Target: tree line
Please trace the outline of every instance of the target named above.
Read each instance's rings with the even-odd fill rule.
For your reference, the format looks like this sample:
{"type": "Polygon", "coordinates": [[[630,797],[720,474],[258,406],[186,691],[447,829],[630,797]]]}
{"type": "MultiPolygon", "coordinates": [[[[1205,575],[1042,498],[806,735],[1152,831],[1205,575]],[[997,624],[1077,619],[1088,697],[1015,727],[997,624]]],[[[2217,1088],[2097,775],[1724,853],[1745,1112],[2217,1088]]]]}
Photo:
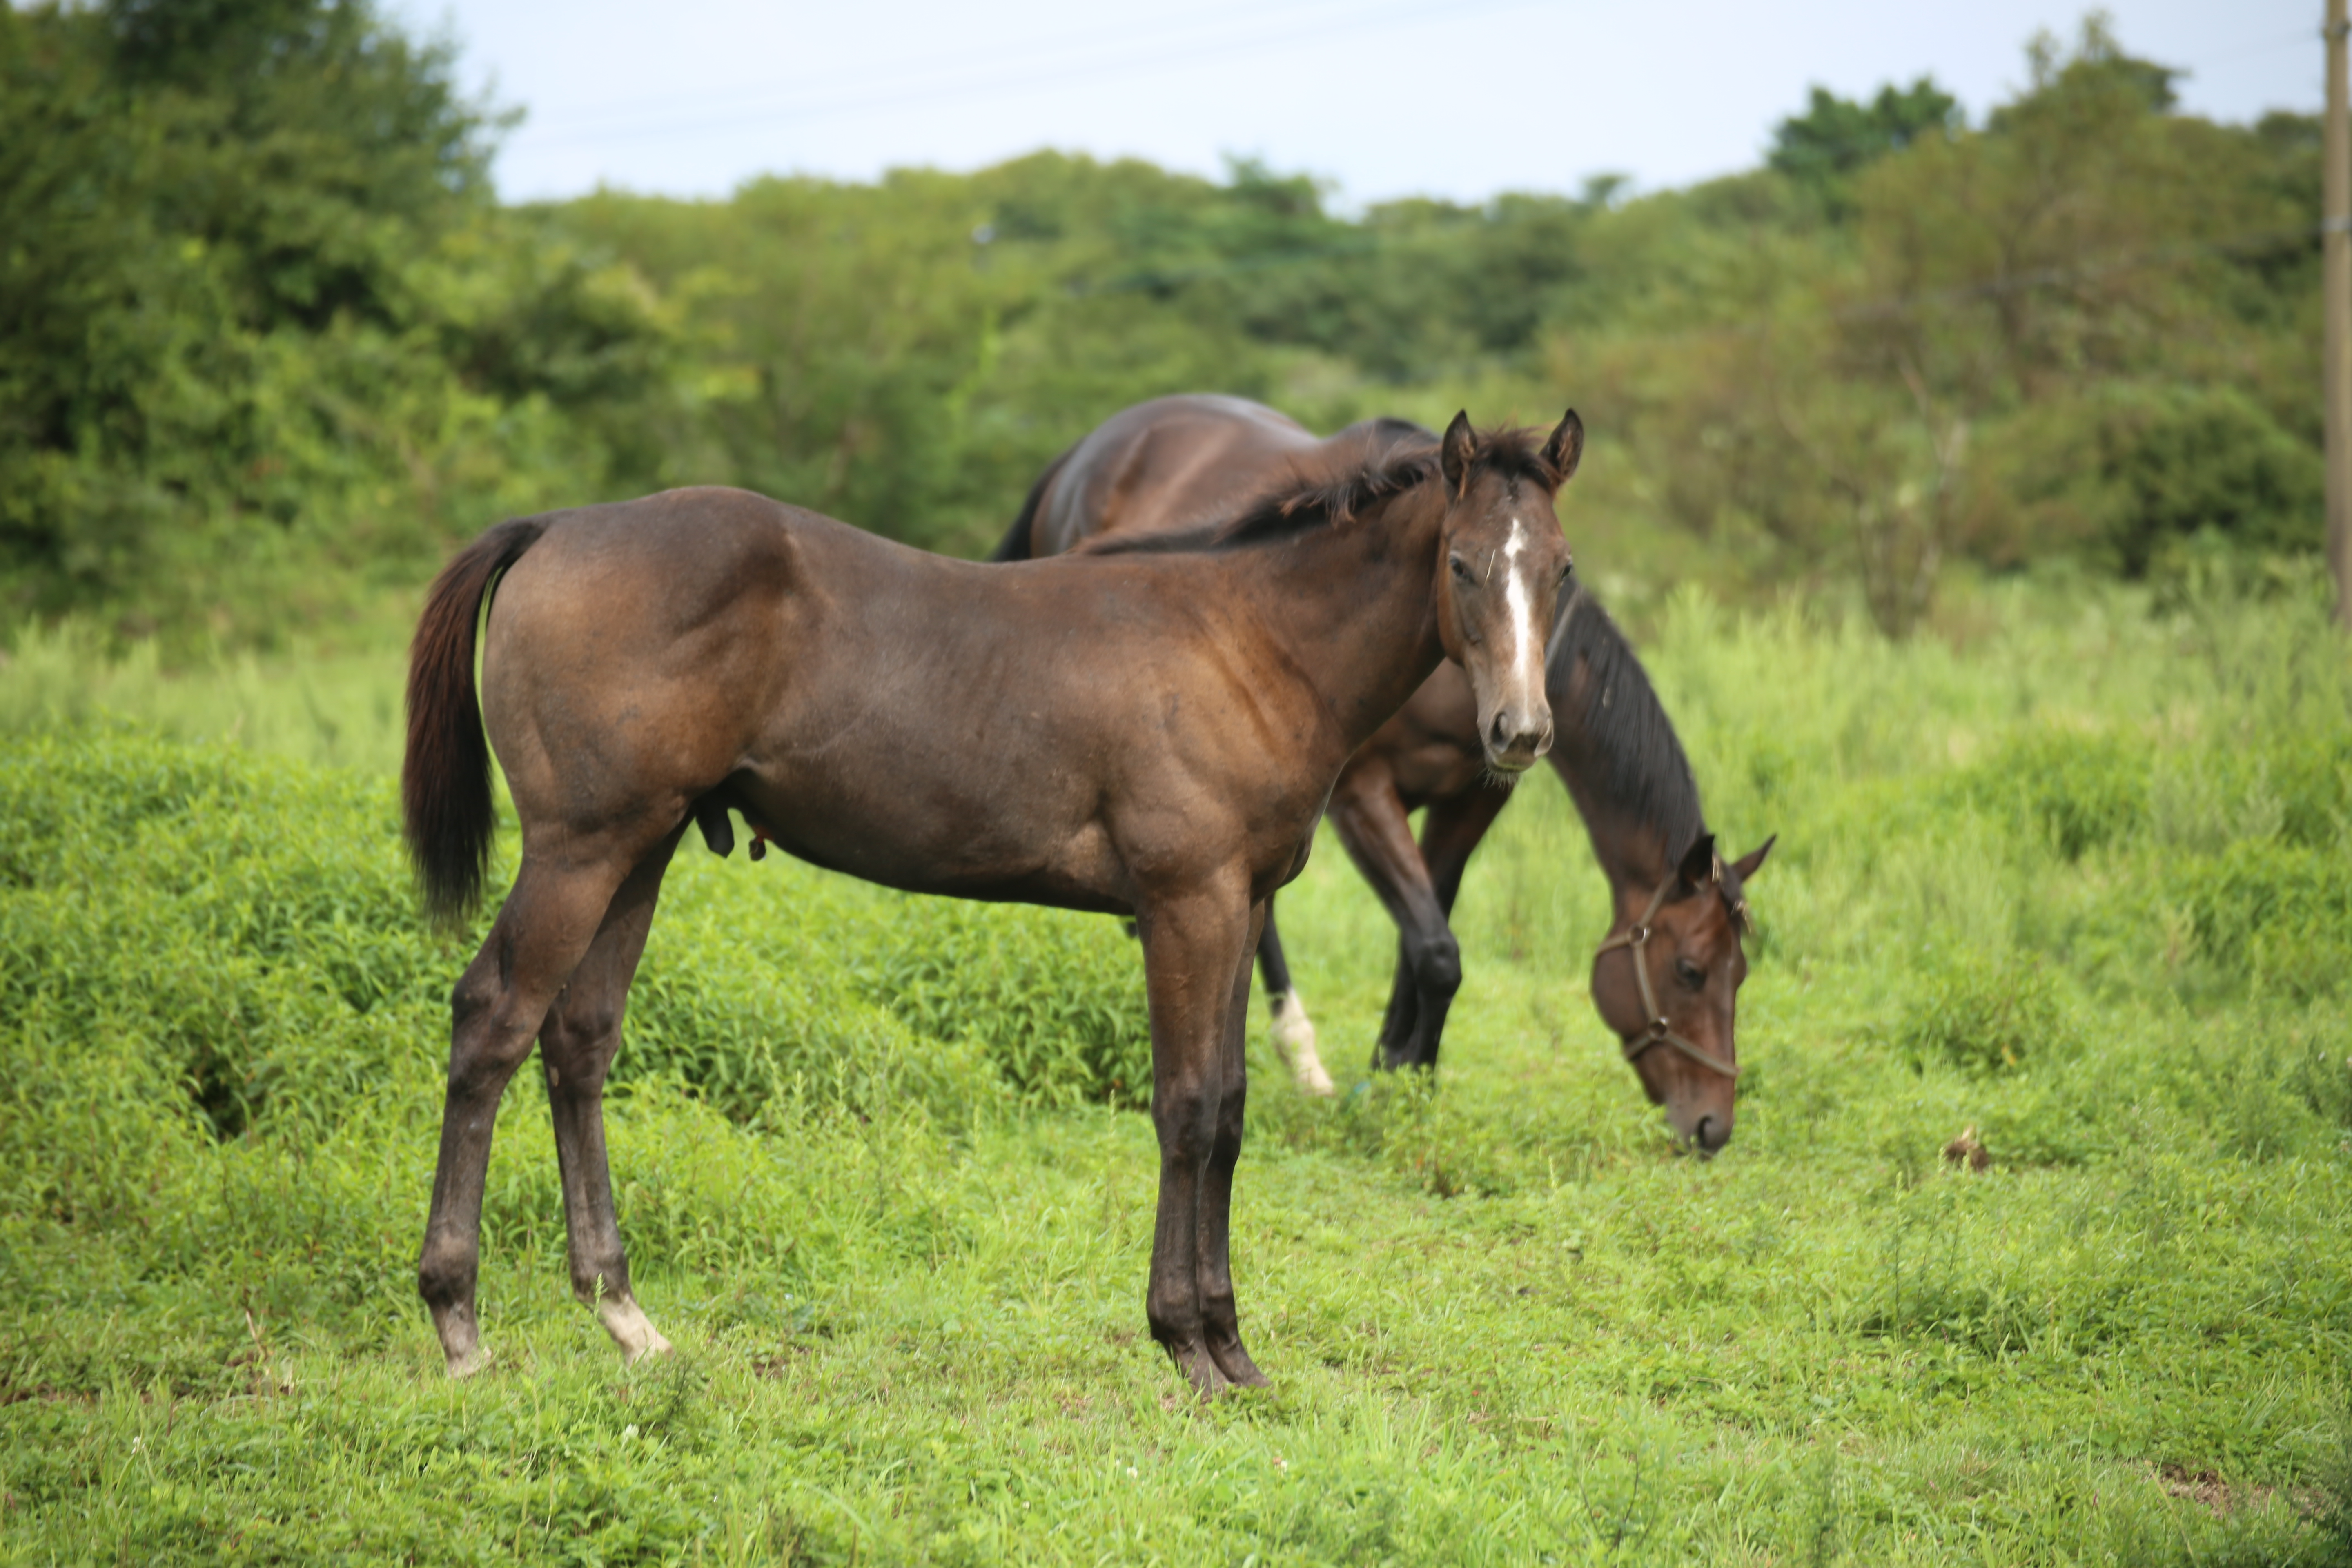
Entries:
{"type": "Polygon", "coordinates": [[[2318,121],[2284,112],[2231,126],[2180,112],[2171,70],[2127,54],[2102,16],[2029,47],[2029,84],[1976,125],[1928,79],[1850,101],[1816,89],[1751,173],[1630,199],[1617,179],[1471,204],[1411,198],[1347,215],[1315,179],[1239,160],[1218,180],[1047,152],[966,174],[899,169],[869,184],[772,175],[712,202],[604,193],[554,205],[501,205],[488,169],[506,116],[459,89],[449,47],[410,37],[361,0],[109,0],[0,9],[0,614],[95,616],[119,635],[263,643],[408,596],[450,545],[501,516],[688,483],[739,483],[926,547],[975,554],[998,535],[1039,467],[1114,409],[1164,392],[1213,389],[1265,399],[1322,428],[1373,415],[1552,417],[1572,398],[1596,443],[1570,509],[1580,548],[1737,593],[1795,584],[1856,600],[1892,636],[1916,626],[1948,574],[2062,558],[2126,577],[2164,572],[2195,551],[2305,554],[2320,538],[2318,121]]]}

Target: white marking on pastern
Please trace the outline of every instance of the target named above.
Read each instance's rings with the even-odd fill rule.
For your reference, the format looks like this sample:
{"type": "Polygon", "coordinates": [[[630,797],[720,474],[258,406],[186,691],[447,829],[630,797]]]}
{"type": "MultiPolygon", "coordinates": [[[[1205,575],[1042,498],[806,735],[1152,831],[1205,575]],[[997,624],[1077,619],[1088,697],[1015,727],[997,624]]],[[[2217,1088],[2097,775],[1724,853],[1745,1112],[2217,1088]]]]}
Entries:
{"type": "Polygon", "coordinates": [[[1272,998],[1273,1025],[1272,1038],[1277,1055],[1290,1069],[1298,1089],[1318,1096],[1330,1096],[1335,1087],[1318,1054],[1316,1030],[1296,989],[1272,998]]]}

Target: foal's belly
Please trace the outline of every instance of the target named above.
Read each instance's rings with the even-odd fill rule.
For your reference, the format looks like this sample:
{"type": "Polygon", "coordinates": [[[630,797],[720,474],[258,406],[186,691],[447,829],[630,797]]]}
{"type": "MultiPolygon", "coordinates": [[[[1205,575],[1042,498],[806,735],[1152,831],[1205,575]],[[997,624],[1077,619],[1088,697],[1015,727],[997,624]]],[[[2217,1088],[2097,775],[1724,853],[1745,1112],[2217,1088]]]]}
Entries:
{"type": "Polygon", "coordinates": [[[754,768],[736,776],[730,791],[750,822],[787,852],[815,865],[905,890],[1119,913],[1132,913],[1133,893],[1105,825],[1089,813],[1060,808],[1050,789],[1043,799],[999,787],[970,787],[994,780],[953,780],[786,765],[754,768]]]}

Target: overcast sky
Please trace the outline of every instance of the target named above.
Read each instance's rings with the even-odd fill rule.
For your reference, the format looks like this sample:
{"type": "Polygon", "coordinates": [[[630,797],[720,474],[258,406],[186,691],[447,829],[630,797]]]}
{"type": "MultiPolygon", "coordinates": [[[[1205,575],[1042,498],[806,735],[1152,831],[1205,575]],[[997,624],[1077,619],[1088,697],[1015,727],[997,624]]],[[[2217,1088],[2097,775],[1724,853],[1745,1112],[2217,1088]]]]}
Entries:
{"type": "MultiPolygon", "coordinates": [[[[866,180],[897,164],[968,170],[1046,146],[1216,174],[1230,153],[1333,180],[1345,208],[1411,193],[1476,201],[1501,190],[1575,191],[1594,173],[1627,173],[1640,190],[1681,184],[1756,164],[1776,121],[1801,107],[1811,83],[1853,97],[1929,72],[1977,118],[2025,80],[2024,43],[2040,27],[2073,38],[2084,7],[2054,0],[1687,0],[1674,5],[1612,0],[1209,0],[1185,10],[1060,0],[806,5],[736,0],[383,0],[393,16],[457,40],[464,82],[528,111],[498,162],[499,190],[510,200],[569,196],[603,185],[682,195],[721,195],[762,172],[798,172],[866,180]]],[[[2127,50],[2185,69],[2184,107],[2221,120],[2246,121],[2274,106],[2315,110],[2322,98],[2321,0],[2118,0],[2108,8],[2127,50]]]]}

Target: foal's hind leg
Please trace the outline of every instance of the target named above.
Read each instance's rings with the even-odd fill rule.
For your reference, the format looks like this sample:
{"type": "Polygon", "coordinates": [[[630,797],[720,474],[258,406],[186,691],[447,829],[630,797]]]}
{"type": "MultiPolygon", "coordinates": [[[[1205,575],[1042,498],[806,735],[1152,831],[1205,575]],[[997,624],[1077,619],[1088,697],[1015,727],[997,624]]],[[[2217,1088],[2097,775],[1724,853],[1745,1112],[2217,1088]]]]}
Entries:
{"type": "MultiPolygon", "coordinates": [[[[1246,1025],[1251,966],[1245,957],[1237,974],[1219,1060],[1221,1088],[1215,1134],[1203,1181],[1201,1198],[1199,1285],[1205,1343],[1210,1355],[1227,1380],[1241,1385],[1265,1385],[1268,1381],[1250,1358],[1241,1338],[1230,1260],[1230,1212],[1234,1178],[1244,1139],[1246,1094],[1246,1025]]],[[[1254,910],[1253,919],[1263,921],[1270,917],[1270,904],[1254,910]]]]}
{"type": "Polygon", "coordinates": [[[623,852],[573,857],[559,864],[527,858],[486,942],[458,982],[452,995],[453,1034],[443,1121],[430,1212],[418,1271],[420,1291],[428,1305],[452,1374],[467,1376],[483,1365],[476,1309],[480,1213],[495,1115],[504,1087],[529,1051],[550,1006],[593,940],[614,895],[643,847],[623,852]]]}
{"type": "Polygon", "coordinates": [[[611,1192],[602,1109],[603,1086],[619,1045],[628,991],[646,943],[663,876],[683,830],[683,825],[642,859],[612,900],[596,937],[548,1015],[540,1035],[565,1208],[572,1286],[579,1299],[593,1309],[627,1361],[670,1351],[670,1344],[651,1324],[635,1300],[611,1192]]]}

